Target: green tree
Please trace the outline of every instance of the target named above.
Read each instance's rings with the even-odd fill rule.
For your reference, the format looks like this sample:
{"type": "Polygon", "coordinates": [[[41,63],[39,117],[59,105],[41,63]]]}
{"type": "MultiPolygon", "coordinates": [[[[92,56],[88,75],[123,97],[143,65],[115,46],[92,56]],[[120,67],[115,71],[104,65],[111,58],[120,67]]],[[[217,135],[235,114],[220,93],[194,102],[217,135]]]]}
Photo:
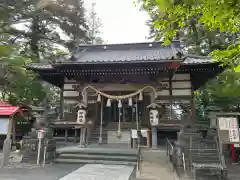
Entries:
{"type": "Polygon", "coordinates": [[[239,57],[239,47],[238,40],[240,29],[239,25],[240,21],[240,2],[233,0],[211,1],[213,0],[175,0],[171,1],[165,0],[139,0],[143,9],[147,11],[150,15],[153,27],[152,33],[157,34],[156,37],[165,41],[165,43],[169,43],[174,39],[184,39],[186,44],[193,46],[194,52],[200,54],[202,53],[207,54],[212,53],[211,55],[216,59],[225,63],[230,63],[234,67],[238,67],[239,57]],[[205,52],[202,52],[201,46],[204,47],[205,52]],[[189,34],[193,38],[188,38],[189,34]],[[187,39],[190,39],[189,44],[187,39]]]}
{"type": "Polygon", "coordinates": [[[24,1],[10,0],[8,1],[4,1],[0,9],[0,14],[4,16],[0,17],[1,24],[0,28],[0,32],[3,36],[3,34],[8,35],[7,43],[15,44],[16,43],[20,44],[22,53],[27,54],[26,52],[30,52],[28,57],[35,57],[37,61],[41,58],[45,58],[45,54],[49,54],[56,49],[58,49],[57,45],[64,46],[70,50],[74,50],[78,46],[80,42],[84,41],[85,43],[89,43],[88,31],[88,27],[85,16],[83,4],[83,0],[65,0],[51,1],[43,6],[40,6],[41,0],[39,5],[36,0],[26,0],[24,1]]]}
{"type": "Polygon", "coordinates": [[[206,85],[196,92],[197,111],[198,119],[205,119],[208,106],[216,106],[226,111],[240,111],[239,105],[240,101],[239,94],[240,90],[238,73],[240,70],[239,62],[240,52],[239,40],[240,8],[240,1],[228,0],[219,1],[203,0],[175,0],[171,1],[165,0],[137,0],[142,5],[142,9],[148,12],[150,16],[148,24],[150,28],[150,37],[159,40],[164,40],[166,44],[170,43],[174,39],[182,40],[189,54],[210,55],[215,59],[231,67],[219,76],[206,84],[206,85]]]}
{"type": "Polygon", "coordinates": [[[0,51],[1,65],[2,65],[1,72],[2,72],[0,82],[1,99],[5,101],[9,101],[10,103],[15,104],[20,102],[30,104],[35,104],[35,105],[42,101],[45,96],[45,94],[44,89],[43,89],[41,84],[35,75],[31,73],[26,71],[24,67],[24,63],[31,62],[31,59],[23,57],[23,56],[18,53],[17,48],[18,47],[10,46],[5,46],[1,45],[0,48],[1,49],[6,49],[4,50],[2,54],[0,49],[0,51]]]}

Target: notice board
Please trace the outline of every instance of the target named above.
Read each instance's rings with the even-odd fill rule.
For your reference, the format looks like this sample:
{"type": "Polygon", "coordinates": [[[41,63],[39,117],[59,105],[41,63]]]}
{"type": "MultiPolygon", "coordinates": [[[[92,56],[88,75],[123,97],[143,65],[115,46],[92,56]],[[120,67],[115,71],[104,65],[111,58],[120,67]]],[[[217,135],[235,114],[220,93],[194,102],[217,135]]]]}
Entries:
{"type": "Polygon", "coordinates": [[[8,131],[9,118],[0,118],[0,135],[7,135],[8,131]]]}
{"type": "Polygon", "coordinates": [[[219,139],[223,144],[239,144],[240,142],[239,132],[239,128],[238,117],[236,116],[222,116],[217,118],[218,129],[218,133],[219,139]]]}

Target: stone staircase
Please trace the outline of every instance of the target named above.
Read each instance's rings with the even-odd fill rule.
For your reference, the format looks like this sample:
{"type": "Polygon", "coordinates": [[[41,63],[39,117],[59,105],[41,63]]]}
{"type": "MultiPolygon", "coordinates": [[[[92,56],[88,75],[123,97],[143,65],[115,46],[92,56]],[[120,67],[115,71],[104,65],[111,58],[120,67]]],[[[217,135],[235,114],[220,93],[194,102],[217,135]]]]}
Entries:
{"type": "Polygon", "coordinates": [[[206,137],[201,137],[201,134],[199,133],[200,129],[197,125],[191,127],[185,128],[182,134],[181,135],[181,147],[184,153],[185,157],[185,161],[187,172],[190,176],[191,176],[196,180],[203,180],[210,179],[217,180],[224,179],[224,170],[225,170],[222,164],[221,159],[219,152],[217,141],[215,140],[214,133],[208,133],[207,132],[206,137]]]}
{"type": "Polygon", "coordinates": [[[137,151],[132,149],[110,148],[104,148],[100,147],[96,148],[89,148],[69,147],[65,147],[67,148],[62,148],[57,150],[57,157],[54,161],[55,163],[68,164],[101,164],[126,165],[130,165],[135,166],[137,163],[137,151]]]}
{"type": "Polygon", "coordinates": [[[211,179],[217,180],[222,179],[223,168],[219,154],[216,142],[215,140],[203,139],[199,139],[197,140],[193,140],[192,143],[192,149],[188,150],[190,151],[190,157],[192,164],[192,169],[193,167],[195,174],[193,175],[197,177],[195,178],[200,180],[205,179],[211,177],[211,179]]]}

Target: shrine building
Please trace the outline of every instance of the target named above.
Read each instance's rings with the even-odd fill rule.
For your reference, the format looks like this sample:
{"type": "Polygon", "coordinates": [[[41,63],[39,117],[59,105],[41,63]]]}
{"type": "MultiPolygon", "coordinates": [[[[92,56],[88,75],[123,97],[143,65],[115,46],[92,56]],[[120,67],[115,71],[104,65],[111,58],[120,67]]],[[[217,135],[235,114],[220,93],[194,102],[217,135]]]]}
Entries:
{"type": "Polygon", "coordinates": [[[217,62],[213,62],[209,57],[188,55],[183,52],[180,41],[173,41],[170,45],[166,46],[161,42],[151,42],[126,44],[84,45],[80,46],[72,55],[70,59],[62,61],[57,61],[49,63],[31,63],[26,65],[27,69],[36,72],[42,80],[60,88],[61,94],[60,114],[54,123],[56,129],[64,129],[67,138],[69,132],[75,130],[75,137],[79,137],[78,130],[88,126],[88,133],[84,132],[85,141],[90,141],[91,135],[98,133],[102,137],[105,132],[105,143],[130,143],[132,135],[130,133],[132,129],[147,129],[150,134],[151,147],[155,147],[161,143],[161,139],[170,138],[176,136],[176,132],[179,131],[184,121],[190,120],[195,122],[196,118],[196,110],[193,96],[193,92],[205,84],[209,79],[213,78],[224,70],[222,66],[217,62]],[[77,121],[77,106],[79,102],[85,103],[86,109],[86,121],[83,125],[77,121]],[[155,108],[158,113],[155,118],[157,121],[152,122],[149,114],[150,108],[155,108]]]}

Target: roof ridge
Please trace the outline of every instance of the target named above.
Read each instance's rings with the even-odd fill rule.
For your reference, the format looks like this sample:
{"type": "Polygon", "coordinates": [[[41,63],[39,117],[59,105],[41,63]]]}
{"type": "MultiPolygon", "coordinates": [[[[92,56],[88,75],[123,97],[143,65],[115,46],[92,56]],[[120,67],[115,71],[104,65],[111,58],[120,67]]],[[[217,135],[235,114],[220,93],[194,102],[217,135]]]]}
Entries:
{"type": "MultiPolygon", "coordinates": [[[[155,43],[155,44],[159,43],[163,44],[165,42],[163,41],[148,41],[144,42],[139,42],[123,43],[114,43],[98,44],[82,44],[79,46],[78,46],[79,48],[84,47],[88,47],[103,46],[114,46],[129,45],[133,45],[148,44],[155,43]]],[[[173,40],[171,44],[179,43],[182,41],[178,40],[173,40]]]]}

